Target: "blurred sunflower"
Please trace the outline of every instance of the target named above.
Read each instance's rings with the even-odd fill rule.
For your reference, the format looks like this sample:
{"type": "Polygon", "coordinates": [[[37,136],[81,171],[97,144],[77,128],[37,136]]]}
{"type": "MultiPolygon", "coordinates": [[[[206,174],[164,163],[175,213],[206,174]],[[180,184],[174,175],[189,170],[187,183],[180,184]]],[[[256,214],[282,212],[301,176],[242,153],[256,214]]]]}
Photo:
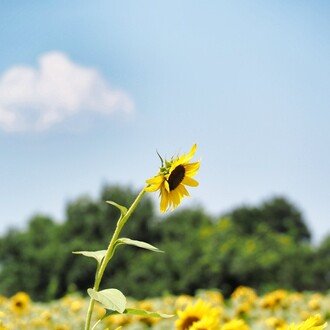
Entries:
{"type": "Polygon", "coordinates": [[[28,294],[24,292],[17,292],[10,300],[10,306],[11,310],[15,313],[20,314],[24,313],[28,311],[30,306],[30,298],[28,294]]]}
{"type": "MultiPolygon", "coordinates": [[[[143,316],[137,316],[137,320],[142,323],[146,324],[148,327],[152,327],[154,324],[158,323],[160,319],[159,318],[155,318],[143,316]]],[[[152,311],[154,308],[152,302],[147,300],[143,300],[145,301],[140,301],[138,304],[138,309],[140,309],[148,311],[152,311]]]]}
{"type": "Polygon", "coordinates": [[[160,157],[162,163],[159,171],[157,175],[147,180],[146,179],[147,187],[144,189],[149,192],[154,192],[158,190],[161,198],[160,207],[161,212],[164,212],[172,207],[174,210],[181,202],[182,198],[190,195],[185,186],[189,186],[194,187],[198,186],[198,182],[193,178],[197,173],[200,166],[200,162],[189,163],[193,157],[198,146],[194,144],[191,149],[190,152],[174,159],[173,157],[170,161],[164,160],[160,157]]]}
{"type": "Polygon", "coordinates": [[[231,298],[234,300],[238,300],[250,302],[252,303],[253,302],[257,299],[257,295],[254,289],[244,286],[240,286],[235,289],[235,291],[231,294],[231,298]]]}
{"type": "Polygon", "coordinates": [[[248,330],[250,329],[248,325],[243,321],[245,320],[239,319],[234,319],[224,324],[221,328],[221,330],[248,330]]]}
{"type": "Polygon", "coordinates": [[[175,323],[175,330],[200,330],[204,329],[213,330],[218,330],[220,327],[220,311],[218,308],[212,307],[212,305],[201,300],[198,300],[195,304],[187,306],[187,308],[183,311],[178,311],[178,315],[179,319],[175,323]]]}
{"type": "Polygon", "coordinates": [[[8,328],[2,324],[0,322],[0,330],[9,330],[9,328],[8,328]]]}
{"type": "Polygon", "coordinates": [[[63,324],[59,324],[55,326],[54,330],[69,330],[72,329],[68,326],[70,325],[63,324]]]}
{"type": "Polygon", "coordinates": [[[327,325],[327,323],[323,321],[322,317],[318,314],[317,315],[309,317],[307,320],[297,325],[295,325],[293,324],[286,328],[286,330],[321,330],[326,329],[327,325]]]}
{"type": "Polygon", "coordinates": [[[285,320],[282,319],[274,316],[271,316],[265,320],[265,323],[269,328],[274,329],[287,329],[287,325],[285,321],[285,320]]]}

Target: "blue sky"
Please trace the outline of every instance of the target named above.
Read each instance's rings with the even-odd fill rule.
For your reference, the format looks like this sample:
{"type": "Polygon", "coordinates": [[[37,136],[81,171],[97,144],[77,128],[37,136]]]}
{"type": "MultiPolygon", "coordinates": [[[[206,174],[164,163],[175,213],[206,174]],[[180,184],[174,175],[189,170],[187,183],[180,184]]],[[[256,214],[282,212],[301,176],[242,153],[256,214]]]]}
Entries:
{"type": "Polygon", "coordinates": [[[34,212],[44,212],[62,220],[66,203],[84,192],[96,196],[104,182],[129,184],[139,188],[146,178],[154,174],[159,163],[155,150],[168,156],[188,150],[195,141],[199,144],[198,156],[203,160],[199,176],[200,186],[184,204],[199,203],[215,215],[245,203],[257,203],[274,195],[285,195],[300,207],[317,241],[330,231],[330,173],[330,129],[330,4],[326,1],[303,1],[157,1],[3,1],[0,6],[0,233],[14,226],[22,226],[34,212]]]}

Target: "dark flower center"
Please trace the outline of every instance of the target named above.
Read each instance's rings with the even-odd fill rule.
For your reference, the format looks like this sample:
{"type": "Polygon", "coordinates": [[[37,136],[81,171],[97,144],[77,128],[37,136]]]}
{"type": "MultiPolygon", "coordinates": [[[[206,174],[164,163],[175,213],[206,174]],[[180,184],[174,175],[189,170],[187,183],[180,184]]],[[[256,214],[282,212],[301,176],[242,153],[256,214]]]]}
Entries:
{"type": "Polygon", "coordinates": [[[178,165],[171,173],[168,179],[168,180],[170,191],[175,190],[173,189],[177,188],[184,178],[185,174],[185,169],[183,165],[178,165]]]}
{"type": "Polygon", "coordinates": [[[192,317],[187,317],[184,321],[182,325],[182,329],[187,330],[185,329],[189,329],[192,324],[200,320],[198,317],[190,316],[192,317]]]}
{"type": "Polygon", "coordinates": [[[20,301],[16,301],[15,304],[18,308],[22,308],[23,307],[23,303],[20,301]]]}

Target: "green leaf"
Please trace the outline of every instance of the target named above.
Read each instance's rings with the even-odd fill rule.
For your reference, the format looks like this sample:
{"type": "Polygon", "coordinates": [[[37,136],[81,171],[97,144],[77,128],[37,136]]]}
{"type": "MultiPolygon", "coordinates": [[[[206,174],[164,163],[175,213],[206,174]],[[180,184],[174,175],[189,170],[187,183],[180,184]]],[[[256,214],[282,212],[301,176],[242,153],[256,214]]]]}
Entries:
{"type": "Polygon", "coordinates": [[[124,296],[122,292],[116,289],[108,289],[102,290],[98,292],[93,289],[88,289],[87,291],[90,297],[95,300],[99,302],[107,309],[119,312],[119,313],[123,313],[125,311],[127,300],[126,302],[126,297],[124,296]]]}
{"type": "Polygon", "coordinates": [[[106,253],[106,250],[100,250],[98,251],[75,251],[71,253],[75,254],[79,254],[84,255],[84,256],[93,258],[97,260],[98,264],[100,264],[106,253]]]}
{"type": "Polygon", "coordinates": [[[170,318],[176,316],[174,315],[165,314],[163,313],[150,311],[138,309],[128,308],[122,313],[120,313],[116,311],[108,310],[107,310],[105,315],[103,318],[108,317],[106,316],[111,316],[120,314],[135,315],[143,316],[148,317],[153,317],[170,318]]]}
{"type": "Polygon", "coordinates": [[[116,244],[123,244],[136,246],[145,249],[150,250],[156,252],[164,253],[164,251],[160,250],[152,245],[142,241],[134,240],[127,238],[121,238],[116,241],[116,244]]]}
{"type": "Polygon", "coordinates": [[[106,201],[106,203],[107,203],[114,206],[120,210],[122,216],[125,216],[128,210],[127,208],[115,202],[111,201],[106,201]]]}
{"type": "Polygon", "coordinates": [[[126,309],[124,313],[126,314],[133,315],[145,316],[152,317],[170,318],[174,316],[175,315],[171,315],[157,312],[153,312],[144,310],[128,308],[129,309],[126,309]]]}

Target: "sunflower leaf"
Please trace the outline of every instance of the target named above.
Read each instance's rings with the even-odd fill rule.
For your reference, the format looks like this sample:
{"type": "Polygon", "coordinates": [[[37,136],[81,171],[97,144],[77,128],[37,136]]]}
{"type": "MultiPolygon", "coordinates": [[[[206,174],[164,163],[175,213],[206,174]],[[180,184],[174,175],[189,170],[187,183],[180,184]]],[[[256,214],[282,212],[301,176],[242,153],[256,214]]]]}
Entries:
{"type": "Polygon", "coordinates": [[[103,307],[109,310],[115,311],[119,313],[123,313],[125,311],[127,300],[126,302],[126,297],[124,296],[122,292],[116,289],[107,289],[99,291],[95,291],[94,289],[88,289],[87,291],[90,297],[95,300],[99,302],[103,305],[103,307]]]}
{"type": "Polygon", "coordinates": [[[84,256],[93,258],[97,260],[98,264],[100,264],[106,253],[106,250],[100,250],[98,251],[75,251],[71,253],[75,254],[79,254],[84,255],[84,256]]]}
{"type": "Polygon", "coordinates": [[[145,316],[152,317],[169,318],[173,317],[175,315],[163,314],[165,313],[154,312],[138,309],[127,308],[124,312],[125,314],[134,315],[145,316]]]}
{"type": "Polygon", "coordinates": [[[120,210],[122,216],[125,216],[128,210],[126,207],[119,204],[115,202],[111,201],[106,201],[106,203],[107,203],[114,206],[120,210]]]}
{"type": "Polygon", "coordinates": [[[160,250],[154,246],[148,243],[142,241],[134,240],[127,238],[121,238],[116,241],[116,244],[120,245],[121,244],[131,245],[134,246],[149,250],[155,252],[164,253],[164,251],[160,250]]]}
{"type": "Polygon", "coordinates": [[[108,316],[111,316],[121,314],[134,315],[150,317],[170,318],[176,315],[162,313],[158,312],[148,311],[140,309],[127,308],[123,313],[120,313],[116,311],[111,310],[107,310],[105,316],[104,314],[104,318],[108,316]]]}

